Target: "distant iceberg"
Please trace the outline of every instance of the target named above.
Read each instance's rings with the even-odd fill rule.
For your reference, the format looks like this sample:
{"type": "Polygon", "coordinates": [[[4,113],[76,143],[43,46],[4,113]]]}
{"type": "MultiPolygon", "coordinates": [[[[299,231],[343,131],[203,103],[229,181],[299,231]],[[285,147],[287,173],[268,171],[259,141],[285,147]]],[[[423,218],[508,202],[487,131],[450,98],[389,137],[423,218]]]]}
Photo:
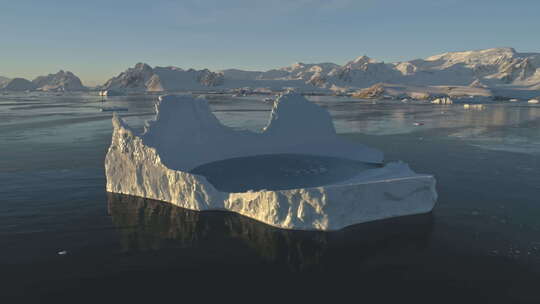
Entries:
{"type": "Polygon", "coordinates": [[[431,101],[432,104],[453,104],[453,100],[451,98],[447,97],[439,97],[441,98],[437,98],[431,101]]]}
{"type": "Polygon", "coordinates": [[[118,90],[101,90],[103,91],[99,91],[99,96],[122,96],[126,94],[122,91],[118,90]]]}
{"type": "Polygon", "coordinates": [[[391,217],[427,213],[433,209],[437,198],[434,176],[414,173],[404,162],[383,163],[383,152],[362,145],[346,141],[337,136],[329,112],[295,93],[288,93],[276,98],[268,124],[261,133],[234,130],[221,124],[211,111],[206,100],[186,95],[171,95],[161,96],[156,106],[156,119],[148,123],[143,133],[138,134],[114,114],[112,142],[105,160],[107,191],[159,200],[192,210],[223,210],[235,212],[279,228],[305,230],[336,230],[355,224],[391,217]]]}

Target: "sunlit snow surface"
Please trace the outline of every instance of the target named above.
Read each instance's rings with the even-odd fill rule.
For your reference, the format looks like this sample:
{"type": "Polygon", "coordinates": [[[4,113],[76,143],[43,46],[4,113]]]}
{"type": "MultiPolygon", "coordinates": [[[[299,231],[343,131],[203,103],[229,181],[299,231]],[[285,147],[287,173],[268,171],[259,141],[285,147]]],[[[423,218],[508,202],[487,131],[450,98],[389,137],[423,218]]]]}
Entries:
{"type": "MultiPolygon", "coordinates": [[[[139,296],[131,291],[165,287],[176,292],[179,282],[202,282],[210,277],[228,276],[218,284],[223,284],[236,274],[235,281],[265,273],[269,279],[284,280],[292,269],[309,273],[289,285],[296,287],[311,276],[325,284],[324,290],[343,291],[331,284],[343,285],[339,278],[354,277],[352,290],[387,295],[390,286],[397,296],[417,288],[419,279],[426,297],[482,300],[490,296],[491,303],[538,302],[537,283],[540,277],[540,206],[537,201],[540,190],[540,106],[524,102],[487,104],[483,111],[466,110],[459,104],[444,106],[404,103],[393,101],[367,101],[338,97],[309,97],[331,111],[338,134],[384,151],[387,160],[405,160],[415,171],[434,173],[438,182],[439,199],[432,216],[413,225],[375,227],[367,225],[343,234],[296,234],[268,228],[261,224],[229,215],[188,212],[170,206],[123,197],[107,200],[103,162],[111,137],[111,113],[101,112],[103,106],[128,107],[122,116],[131,125],[141,129],[145,120],[152,118],[155,96],[127,96],[110,98],[103,104],[99,96],[79,95],[0,95],[0,218],[1,278],[5,291],[37,296],[44,290],[69,290],[75,298],[82,294],[101,299],[99,290],[120,301],[139,296]],[[133,271],[121,275],[124,270],[148,270],[148,277],[133,271]],[[80,277],[96,278],[80,286],[80,277]],[[64,260],[56,254],[62,250],[69,251],[64,260]]],[[[271,106],[261,100],[267,96],[234,98],[223,96],[209,96],[210,105],[217,117],[228,126],[258,130],[266,124],[271,106]]]]}

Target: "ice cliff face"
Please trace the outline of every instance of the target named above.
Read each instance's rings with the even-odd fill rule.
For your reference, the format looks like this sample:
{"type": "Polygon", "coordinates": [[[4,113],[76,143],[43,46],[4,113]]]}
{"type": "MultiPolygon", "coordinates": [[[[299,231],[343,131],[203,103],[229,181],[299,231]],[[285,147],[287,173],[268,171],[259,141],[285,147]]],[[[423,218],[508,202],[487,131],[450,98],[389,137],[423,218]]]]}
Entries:
{"type": "Polygon", "coordinates": [[[55,74],[51,74],[44,76],[40,76],[31,81],[38,90],[47,91],[82,91],[87,89],[82,85],[81,80],[77,76],[70,72],[61,70],[55,74]]]}
{"type": "Polygon", "coordinates": [[[194,89],[200,89],[212,87],[222,84],[223,80],[223,74],[212,72],[206,69],[202,70],[197,70],[191,69],[185,70],[174,67],[157,67],[153,68],[146,64],[142,63],[138,64],[106,82],[103,87],[104,90],[117,90],[158,92],[163,91],[176,91],[194,89]]]}
{"type": "Polygon", "coordinates": [[[114,128],[111,145],[105,160],[107,191],[166,201],[178,206],[194,210],[229,210],[280,228],[310,230],[334,230],[358,223],[396,216],[431,212],[436,200],[435,181],[431,175],[417,175],[404,163],[390,163],[379,168],[366,170],[344,180],[323,186],[283,190],[266,190],[231,193],[219,191],[203,176],[190,173],[191,169],[201,165],[224,159],[257,155],[280,154],[320,155],[367,162],[382,162],[382,152],[364,146],[343,141],[335,133],[329,114],[323,109],[311,103],[298,94],[290,93],[280,97],[275,103],[268,125],[262,133],[233,130],[221,124],[211,112],[206,101],[188,96],[162,96],[156,107],[156,119],[148,124],[143,134],[137,134],[115,115],[113,119],[114,128]]]}

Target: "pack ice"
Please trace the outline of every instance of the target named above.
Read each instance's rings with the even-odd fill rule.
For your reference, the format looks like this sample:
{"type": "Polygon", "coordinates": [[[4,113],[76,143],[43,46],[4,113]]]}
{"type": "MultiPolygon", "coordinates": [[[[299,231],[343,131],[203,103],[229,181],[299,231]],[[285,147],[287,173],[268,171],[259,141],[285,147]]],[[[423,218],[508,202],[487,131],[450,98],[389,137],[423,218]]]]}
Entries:
{"type": "Polygon", "coordinates": [[[285,93],[275,100],[267,126],[260,133],[234,130],[221,124],[211,111],[206,100],[186,95],[168,95],[159,97],[156,107],[156,119],[149,122],[140,135],[114,114],[112,141],[105,159],[106,185],[107,191],[164,201],[191,210],[222,210],[235,212],[273,226],[287,229],[310,230],[337,230],[350,225],[387,218],[431,212],[436,202],[435,178],[431,175],[416,174],[403,162],[383,163],[383,152],[355,143],[349,142],[337,136],[329,112],[296,93],[285,93]],[[248,173],[258,176],[240,176],[244,181],[259,180],[267,181],[267,185],[259,185],[251,189],[231,190],[221,184],[246,172],[257,157],[261,157],[257,164],[272,163],[266,168],[274,173],[266,175],[265,170],[248,173]],[[217,167],[221,180],[208,172],[217,167]],[[304,156],[311,168],[300,168],[304,156]],[[293,159],[284,165],[278,162],[283,159],[293,159]],[[290,186],[282,183],[291,180],[290,186]],[[227,168],[226,163],[236,164],[227,168]],[[287,165],[293,168],[287,171],[287,165]]]}

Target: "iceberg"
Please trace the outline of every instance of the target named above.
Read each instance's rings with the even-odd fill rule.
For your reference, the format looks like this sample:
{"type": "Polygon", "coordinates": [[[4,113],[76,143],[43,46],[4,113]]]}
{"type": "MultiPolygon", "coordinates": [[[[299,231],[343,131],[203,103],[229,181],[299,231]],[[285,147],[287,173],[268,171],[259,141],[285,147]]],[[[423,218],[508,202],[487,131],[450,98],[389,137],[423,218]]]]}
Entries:
{"type": "Polygon", "coordinates": [[[101,90],[103,91],[99,91],[99,96],[121,96],[125,95],[124,92],[116,90],[101,90]]]}
{"type": "Polygon", "coordinates": [[[482,104],[463,104],[463,108],[466,109],[480,110],[484,110],[485,108],[486,107],[482,104]]]}
{"type": "Polygon", "coordinates": [[[337,230],[355,224],[400,216],[430,213],[438,199],[433,175],[415,173],[403,162],[383,163],[383,152],[363,145],[347,141],[337,136],[331,117],[327,111],[296,93],[290,92],[281,95],[275,100],[267,126],[260,133],[234,130],[220,123],[211,111],[206,100],[188,95],[161,95],[156,103],[156,120],[149,121],[142,133],[131,128],[115,113],[113,117],[112,141],[105,159],[106,189],[110,192],[158,200],[191,210],[219,210],[235,212],[275,227],[298,230],[337,230]]]}
{"type": "Polygon", "coordinates": [[[453,100],[451,98],[447,97],[439,97],[441,98],[437,98],[431,101],[432,104],[453,104],[453,100]]]}

